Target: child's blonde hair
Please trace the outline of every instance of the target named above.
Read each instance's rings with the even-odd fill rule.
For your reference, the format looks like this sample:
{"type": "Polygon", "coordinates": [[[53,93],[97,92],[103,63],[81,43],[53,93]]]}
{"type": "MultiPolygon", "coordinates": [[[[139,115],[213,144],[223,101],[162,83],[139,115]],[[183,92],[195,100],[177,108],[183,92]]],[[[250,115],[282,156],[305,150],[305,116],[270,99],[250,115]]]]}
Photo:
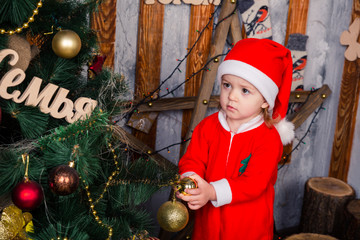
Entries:
{"type": "Polygon", "coordinates": [[[274,119],[273,119],[271,114],[269,112],[268,107],[266,108],[262,108],[262,112],[264,120],[265,123],[267,127],[272,128],[276,123],[280,122],[281,118],[279,114],[278,117],[274,119]]]}

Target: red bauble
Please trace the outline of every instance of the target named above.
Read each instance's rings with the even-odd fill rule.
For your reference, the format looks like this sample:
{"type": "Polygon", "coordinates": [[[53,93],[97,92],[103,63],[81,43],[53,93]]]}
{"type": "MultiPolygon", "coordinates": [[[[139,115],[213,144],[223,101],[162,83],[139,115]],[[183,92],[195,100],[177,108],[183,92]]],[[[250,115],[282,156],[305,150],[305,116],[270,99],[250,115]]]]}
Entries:
{"type": "Polygon", "coordinates": [[[89,70],[93,72],[95,75],[99,74],[102,70],[103,65],[106,59],[106,56],[95,56],[92,63],[89,68],[89,70]]]}
{"type": "Polygon", "coordinates": [[[43,191],[41,185],[34,181],[31,181],[27,179],[24,180],[16,185],[12,192],[12,200],[15,205],[19,208],[24,211],[30,211],[38,207],[42,202],[44,197],[43,195],[43,191]]]}
{"type": "Polygon", "coordinates": [[[78,188],[79,182],[79,176],[76,170],[73,168],[67,165],[60,165],[60,166],[53,168],[49,174],[48,182],[49,182],[50,189],[55,193],[62,196],[71,194],[72,193],[78,188]]]}

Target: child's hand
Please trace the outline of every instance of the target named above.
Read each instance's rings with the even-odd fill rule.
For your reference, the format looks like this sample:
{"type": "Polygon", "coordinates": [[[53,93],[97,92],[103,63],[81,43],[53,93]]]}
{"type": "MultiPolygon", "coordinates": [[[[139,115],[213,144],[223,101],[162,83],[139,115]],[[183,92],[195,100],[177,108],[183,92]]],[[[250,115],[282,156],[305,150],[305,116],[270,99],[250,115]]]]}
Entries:
{"type": "Polygon", "coordinates": [[[200,208],[206,204],[209,200],[216,200],[216,194],[215,190],[213,186],[196,174],[195,174],[188,177],[192,178],[197,181],[198,187],[199,188],[193,189],[185,189],[185,193],[192,194],[187,196],[183,194],[177,194],[177,197],[183,200],[188,202],[189,209],[196,210],[200,208]]]}

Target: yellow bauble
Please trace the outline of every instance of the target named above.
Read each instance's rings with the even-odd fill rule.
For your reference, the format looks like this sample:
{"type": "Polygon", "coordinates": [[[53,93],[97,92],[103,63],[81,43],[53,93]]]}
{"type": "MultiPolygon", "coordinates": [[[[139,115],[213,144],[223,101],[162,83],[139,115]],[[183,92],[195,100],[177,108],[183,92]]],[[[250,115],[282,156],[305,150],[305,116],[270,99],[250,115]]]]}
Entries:
{"type": "Polygon", "coordinates": [[[60,57],[68,59],[71,58],[75,57],[79,52],[81,48],[81,40],[79,36],[74,31],[68,30],[62,30],[55,34],[55,35],[52,41],[52,48],[56,55],[60,57]]]}
{"type": "Polygon", "coordinates": [[[186,177],[180,180],[179,190],[180,192],[181,193],[185,195],[191,195],[187,193],[186,194],[185,189],[193,189],[198,187],[196,180],[193,179],[189,177],[186,177]]]}
{"type": "Polygon", "coordinates": [[[172,232],[176,232],[181,230],[187,225],[189,218],[189,214],[187,208],[181,202],[177,201],[168,201],[163,204],[160,207],[157,213],[157,219],[159,223],[160,227],[167,231],[172,232]]]}

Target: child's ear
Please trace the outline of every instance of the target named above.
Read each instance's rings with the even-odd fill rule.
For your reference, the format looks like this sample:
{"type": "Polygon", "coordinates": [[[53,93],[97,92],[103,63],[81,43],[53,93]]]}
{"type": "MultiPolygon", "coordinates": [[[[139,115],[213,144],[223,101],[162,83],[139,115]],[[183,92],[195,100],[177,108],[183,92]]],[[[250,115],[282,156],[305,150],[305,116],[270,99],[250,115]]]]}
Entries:
{"type": "Polygon", "coordinates": [[[265,101],[261,106],[261,108],[265,109],[269,107],[269,104],[265,101]]]}

